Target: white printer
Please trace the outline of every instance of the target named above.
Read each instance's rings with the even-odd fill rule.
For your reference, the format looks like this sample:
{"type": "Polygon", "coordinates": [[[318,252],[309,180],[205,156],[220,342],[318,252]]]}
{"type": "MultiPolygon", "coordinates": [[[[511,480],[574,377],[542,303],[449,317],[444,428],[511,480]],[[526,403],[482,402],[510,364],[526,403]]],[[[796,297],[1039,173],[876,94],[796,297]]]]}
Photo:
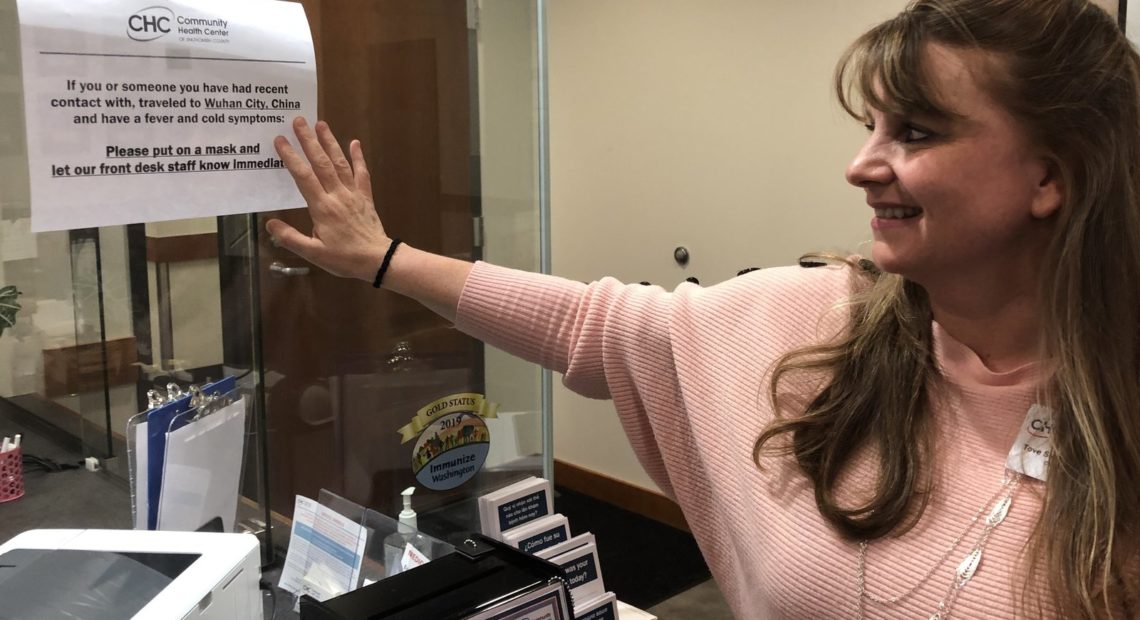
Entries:
{"type": "Polygon", "coordinates": [[[90,620],[156,620],[160,619],[225,620],[263,619],[262,604],[259,590],[260,568],[258,539],[254,535],[194,532],[118,530],[43,530],[26,531],[0,546],[0,620],[75,619],[90,620]]]}

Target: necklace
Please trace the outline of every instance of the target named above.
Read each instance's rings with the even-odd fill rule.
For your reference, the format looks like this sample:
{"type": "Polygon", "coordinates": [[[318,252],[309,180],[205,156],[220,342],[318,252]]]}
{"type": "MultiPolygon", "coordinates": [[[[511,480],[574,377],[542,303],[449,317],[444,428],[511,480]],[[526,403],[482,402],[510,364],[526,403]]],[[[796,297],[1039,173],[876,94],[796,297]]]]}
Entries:
{"type": "Polygon", "coordinates": [[[1007,471],[1001,488],[978,509],[965,528],[950,544],[946,550],[929,570],[910,588],[896,596],[884,597],[870,592],[866,586],[866,559],[868,544],[866,540],[860,542],[856,575],[856,583],[858,598],[856,617],[860,620],[864,618],[866,603],[884,606],[896,604],[912,595],[938,571],[960,545],[962,541],[975,527],[982,516],[989,510],[982,529],[970,551],[956,569],[953,581],[929,620],[947,620],[959,594],[976,572],[981,562],[983,551],[994,529],[1003,522],[1012,504],[1013,497],[1022,479],[1022,474],[1007,471]]]}

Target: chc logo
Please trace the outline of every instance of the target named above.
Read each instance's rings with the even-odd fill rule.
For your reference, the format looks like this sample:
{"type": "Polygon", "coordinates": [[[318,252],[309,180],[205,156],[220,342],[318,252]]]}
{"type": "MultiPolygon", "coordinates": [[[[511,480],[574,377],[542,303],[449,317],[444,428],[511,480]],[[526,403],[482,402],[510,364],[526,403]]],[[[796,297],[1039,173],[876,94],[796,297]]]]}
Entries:
{"type": "Polygon", "coordinates": [[[1029,434],[1036,437],[1042,438],[1046,438],[1050,437],[1052,430],[1051,420],[1039,418],[1033,418],[1030,423],[1029,434]]]}
{"type": "Polygon", "coordinates": [[[170,32],[170,24],[174,19],[174,14],[171,9],[161,6],[152,6],[143,9],[130,16],[127,21],[127,33],[130,38],[137,41],[150,41],[161,37],[170,32]]]}

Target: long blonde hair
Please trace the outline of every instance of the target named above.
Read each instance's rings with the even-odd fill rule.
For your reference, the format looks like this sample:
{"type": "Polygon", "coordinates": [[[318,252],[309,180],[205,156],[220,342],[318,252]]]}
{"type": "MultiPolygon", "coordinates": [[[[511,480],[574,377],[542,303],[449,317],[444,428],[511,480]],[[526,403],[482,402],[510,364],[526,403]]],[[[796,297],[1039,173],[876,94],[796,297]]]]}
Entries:
{"type": "MultiPolygon", "coordinates": [[[[991,53],[999,60],[984,86],[1019,122],[1033,142],[1049,153],[1064,185],[1064,201],[1053,223],[1054,234],[1040,267],[1041,349],[1050,373],[1042,394],[1054,411],[1053,447],[1042,513],[1027,548],[1024,591],[1029,592],[1042,573],[1062,618],[1094,618],[1136,607],[1137,586],[1123,579],[1140,561],[1140,173],[1140,59],[1109,15],[1085,0],[916,0],[897,16],[868,31],[849,48],[838,64],[835,82],[840,102],[853,117],[863,120],[867,106],[894,112],[947,114],[932,91],[921,58],[928,42],[991,53]]],[[[813,483],[819,512],[843,535],[853,539],[877,538],[909,527],[922,514],[931,473],[921,466],[931,446],[930,402],[941,383],[932,355],[931,309],[921,285],[853,263],[866,277],[868,285],[851,299],[851,328],[836,342],[792,352],[779,361],[769,394],[782,416],[759,436],[753,454],[790,453],[813,483]],[[879,447],[879,479],[873,496],[862,506],[841,506],[836,497],[837,478],[858,447],[869,443],[879,447]],[[795,375],[823,372],[824,388],[801,411],[781,401],[779,386],[795,375]],[[786,444],[771,440],[789,435],[786,444]]]]}

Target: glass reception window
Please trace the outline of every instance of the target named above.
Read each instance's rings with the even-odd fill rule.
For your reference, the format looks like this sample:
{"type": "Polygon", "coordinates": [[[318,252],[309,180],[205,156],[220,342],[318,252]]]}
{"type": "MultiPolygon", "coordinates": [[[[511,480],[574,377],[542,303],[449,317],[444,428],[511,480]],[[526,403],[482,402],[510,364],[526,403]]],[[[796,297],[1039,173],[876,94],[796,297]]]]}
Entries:
{"type": "MultiPolygon", "coordinates": [[[[304,209],[33,234],[29,228],[30,206],[15,0],[0,0],[0,285],[20,290],[13,323],[0,336],[0,415],[50,427],[72,450],[104,460],[107,475],[125,479],[127,418],[146,408],[146,390],[235,377],[250,401],[239,511],[240,527],[256,530],[289,521],[296,493],[316,498],[322,488],[388,515],[400,512],[400,490],[415,485],[414,504],[424,531],[441,536],[460,529],[478,529],[475,496],[530,475],[543,475],[545,413],[539,369],[483,345],[416,303],[360,282],[335,278],[268,242],[264,222],[273,216],[310,231],[304,209]]],[[[317,50],[318,113],[344,142],[362,140],[379,211],[388,231],[414,246],[449,256],[538,270],[541,251],[539,33],[536,2],[519,0],[303,0],[317,50]]],[[[128,527],[129,497],[123,493],[123,521],[106,526],[128,527]]]]}

